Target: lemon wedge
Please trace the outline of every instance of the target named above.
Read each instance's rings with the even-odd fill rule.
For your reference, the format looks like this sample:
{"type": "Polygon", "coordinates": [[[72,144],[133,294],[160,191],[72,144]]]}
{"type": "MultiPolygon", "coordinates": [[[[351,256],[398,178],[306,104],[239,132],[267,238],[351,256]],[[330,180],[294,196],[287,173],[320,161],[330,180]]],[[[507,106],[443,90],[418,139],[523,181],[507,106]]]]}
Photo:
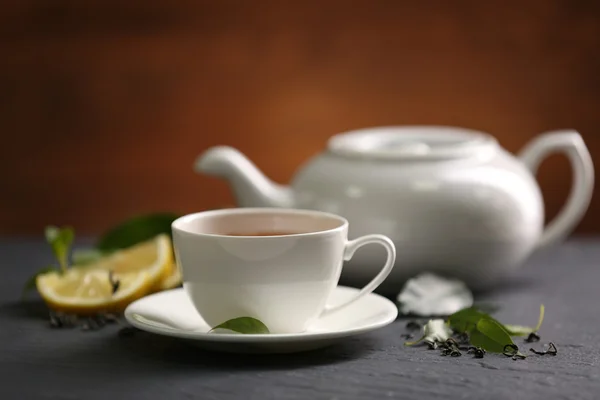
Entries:
{"type": "Polygon", "coordinates": [[[71,267],[66,273],[52,272],[40,275],[36,278],[36,287],[41,296],[50,308],[59,311],[81,314],[91,314],[103,311],[117,312],[122,310],[133,301],[161,288],[164,281],[168,280],[173,272],[173,252],[170,238],[166,235],[159,235],[153,239],[116,252],[93,263],[82,267],[71,267]]]}
{"type": "Polygon", "coordinates": [[[111,276],[115,282],[119,282],[118,289],[113,293],[113,286],[109,279],[109,271],[99,269],[92,271],[73,269],[64,274],[53,272],[42,275],[37,278],[37,287],[40,294],[48,306],[53,310],[84,315],[102,312],[116,312],[122,310],[133,301],[142,297],[148,293],[152,286],[148,272],[132,273],[111,276]]]}
{"type": "Polygon", "coordinates": [[[162,279],[159,285],[158,290],[159,291],[167,290],[175,288],[182,284],[182,277],[181,273],[179,269],[175,263],[173,263],[170,273],[166,277],[162,279]]]}

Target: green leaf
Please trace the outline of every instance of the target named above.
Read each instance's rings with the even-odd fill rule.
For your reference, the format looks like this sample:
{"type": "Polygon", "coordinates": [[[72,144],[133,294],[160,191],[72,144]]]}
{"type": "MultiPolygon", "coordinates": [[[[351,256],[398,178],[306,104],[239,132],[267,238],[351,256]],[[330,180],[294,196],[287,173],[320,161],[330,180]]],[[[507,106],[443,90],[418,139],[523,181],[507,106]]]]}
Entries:
{"type": "Polygon", "coordinates": [[[478,321],[475,331],[474,329],[470,335],[470,341],[473,346],[480,347],[489,352],[499,353],[503,353],[506,345],[510,344],[514,344],[509,334],[499,322],[491,318],[483,318],[478,321]]]}
{"type": "Polygon", "coordinates": [[[451,328],[455,331],[461,333],[470,333],[476,328],[477,324],[481,319],[486,318],[493,318],[488,315],[482,312],[478,309],[474,307],[470,307],[459,311],[453,314],[448,318],[448,322],[451,328]]]}
{"type": "Polygon", "coordinates": [[[74,239],[74,230],[70,227],[59,228],[55,226],[48,226],[45,230],[45,235],[46,239],[51,246],[54,254],[62,270],[66,271],[68,264],[68,256],[71,245],[74,239]]]}
{"type": "Polygon", "coordinates": [[[538,318],[538,322],[535,328],[535,332],[539,331],[539,330],[541,327],[544,319],[545,313],[545,307],[542,303],[540,306],[540,313],[538,318]]]}
{"type": "Polygon", "coordinates": [[[472,308],[474,308],[478,310],[483,313],[489,314],[493,314],[499,310],[500,308],[501,307],[496,304],[487,302],[483,302],[479,301],[473,304],[472,308]]]}
{"type": "Polygon", "coordinates": [[[55,271],[60,273],[60,269],[54,266],[49,266],[39,270],[34,274],[30,277],[27,280],[23,288],[23,294],[24,296],[27,292],[36,288],[36,280],[38,276],[52,271],[55,271]]]}
{"type": "Polygon", "coordinates": [[[216,326],[209,331],[209,333],[214,331],[217,329],[225,329],[236,332],[244,334],[266,334],[270,333],[266,325],[259,320],[251,317],[240,317],[233,319],[229,320],[216,326]]]}
{"type": "Polygon", "coordinates": [[[526,336],[533,332],[535,332],[534,328],[526,326],[518,325],[504,324],[503,326],[510,336],[526,336]]]}
{"type": "Polygon", "coordinates": [[[108,253],[95,249],[81,249],[77,250],[73,250],[72,259],[73,266],[83,266],[91,263],[96,261],[101,258],[107,255],[108,253]]]}
{"type": "Polygon", "coordinates": [[[425,339],[426,336],[424,335],[422,336],[416,340],[412,341],[408,341],[404,342],[404,345],[407,346],[412,346],[417,344],[421,342],[425,339]]]}
{"type": "Polygon", "coordinates": [[[180,216],[173,213],[154,213],[145,215],[137,216],[119,224],[101,236],[96,245],[97,249],[104,252],[108,252],[130,247],[138,243],[151,239],[160,234],[167,234],[171,237],[171,223],[180,216]]]}

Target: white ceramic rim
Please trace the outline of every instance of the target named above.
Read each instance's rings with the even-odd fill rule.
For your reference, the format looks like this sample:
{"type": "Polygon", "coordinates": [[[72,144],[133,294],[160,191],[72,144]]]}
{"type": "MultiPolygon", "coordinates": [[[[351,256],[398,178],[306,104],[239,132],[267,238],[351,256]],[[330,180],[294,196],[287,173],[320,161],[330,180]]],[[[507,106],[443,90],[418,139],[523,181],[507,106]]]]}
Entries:
{"type": "MultiPolygon", "coordinates": [[[[381,305],[381,310],[376,314],[382,317],[375,322],[339,331],[288,333],[258,334],[246,334],[214,333],[191,331],[153,325],[144,322],[137,317],[133,305],[151,297],[164,296],[185,289],[177,288],[149,295],[135,301],[126,308],[124,315],[127,321],[132,325],[142,330],[157,334],[185,339],[209,342],[261,343],[279,343],[314,340],[334,339],[363,333],[381,328],[395,321],[398,315],[398,308],[392,301],[376,293],[370,293],[366,296],[376,298],[381,305]]],[[[358,293],[360,289],[338,285],[334,290],[343,290],[358,293]]]]}
{"type": "Polygon", "coordinates": [[[328,140],[327,146],[329,151],[335,154],[346,156],[381,159],[438,159],[459,158],[473,156],[494,151],[497,147],[497,140],[492,136],[483,132],[454,126],[418,125],[400,125],[398,126],[385,126],[365,128],[344,132],[333,136],[328,140]],[[418,142],[420,138],[426,140],[454,139],[455,143],[427,148],[423,146],[419,147],[417,143],[404,149],[386,147],[386,143],[393,139],[405,140],[414,136],[414,142],[418,142]]]}
{"type": "Polygon", "coordinates": [[[349,222],[344,218],[336,214],[320,211],[288,208],[266,207],[242,207],[238,208],[234,208],[211,210],[192,213],[182,216],[173,221],[171,225],[172,230],[188,235],[204,237],[226,238],[230,240],[246,240],[250,239],[273,240],[287,238],[302,237],[320,235],[325,235],[347,229],[349,222]],[[340,223],[334,228],[309,232],[280,235],[250,236],[238,235],[235,236],[223,234],[207,233],[194,231],[187,229],[182,226],[191,220],[212,216],[225,215],[242,215],[245,214],[274,214],[303,215],[308,217],[312,217],[332,219],[340,223]]]}

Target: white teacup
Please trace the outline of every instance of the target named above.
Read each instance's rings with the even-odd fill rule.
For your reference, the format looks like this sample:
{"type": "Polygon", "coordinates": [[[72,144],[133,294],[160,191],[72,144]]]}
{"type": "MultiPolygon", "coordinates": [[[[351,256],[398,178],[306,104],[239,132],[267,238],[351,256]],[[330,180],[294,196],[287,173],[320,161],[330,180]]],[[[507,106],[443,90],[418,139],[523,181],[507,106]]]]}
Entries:
{"type": "Polygon", "coordinates": [[[182,270],[184,288],[200,315],[212,328],[232,318],[251,317],[261,320],[272,333],[302,333],[317,318],[345,307],[376,289],[386,278],[393,268],[396,254],[393,242],[383,235],[368,235],[349,241],[347,237],[348,220],[334,214],[304,210],[273,208],[238,208],[201,212],[184,216],[174,221],[172,226],[177,265],[182,270]],[[338,283],[344,260],[349,260],[358,248],[369,243],[380,243],[387,252],[387,260],[378,275],[355,296],[344,303],[326,307],[326,301],[338,283]]]}

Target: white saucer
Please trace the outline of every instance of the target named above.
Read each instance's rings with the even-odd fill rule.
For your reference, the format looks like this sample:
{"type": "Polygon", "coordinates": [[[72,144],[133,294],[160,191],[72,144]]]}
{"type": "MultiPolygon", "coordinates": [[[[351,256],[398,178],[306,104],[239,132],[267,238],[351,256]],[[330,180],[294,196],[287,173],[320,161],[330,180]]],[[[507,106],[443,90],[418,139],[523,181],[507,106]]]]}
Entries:
{"type": "MultiPolygon", "coordinates": [[[[212,350],[243,353],[287,353],[311,350],[327,346],[340,339],[368,332],[386,326],[395,320],[398,313],[396,305],[388,299],[376,294],[370,294],[340,311],[319,319],[306,332],[289,334],[263,334],[207,333],[210,328],[196,311],[183,289],[179,288],[158,293],[140,299],[129,305],[125,311],[125,317],[134,326],[142,330],[162,335],[190,340],[201,347],[212,350]]],[[[339,303],[357,293],[358,289],[340,286],[334,290],[328,303],[334,305],[339,303]]]]}

